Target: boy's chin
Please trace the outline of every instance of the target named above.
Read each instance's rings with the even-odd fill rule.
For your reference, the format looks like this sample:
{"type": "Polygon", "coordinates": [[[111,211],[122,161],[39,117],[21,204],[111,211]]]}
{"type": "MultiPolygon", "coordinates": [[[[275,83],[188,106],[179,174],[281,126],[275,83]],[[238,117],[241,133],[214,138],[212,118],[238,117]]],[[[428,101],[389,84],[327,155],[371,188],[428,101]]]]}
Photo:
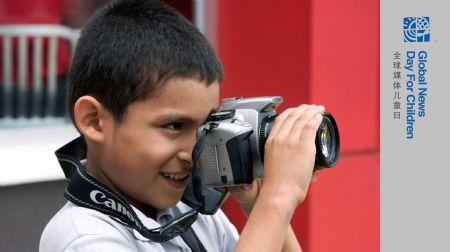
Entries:
{"type": "Polygon", "coordinates": [[[159,202],[158,206],[154,206],[158,209],[168,209],[173,207],[181,200],[182,196],[182,194],[178,195],[180,196],[174,197],[169,198],[171,199],[166,198],[166,199],[160,202],[159,202]]]}

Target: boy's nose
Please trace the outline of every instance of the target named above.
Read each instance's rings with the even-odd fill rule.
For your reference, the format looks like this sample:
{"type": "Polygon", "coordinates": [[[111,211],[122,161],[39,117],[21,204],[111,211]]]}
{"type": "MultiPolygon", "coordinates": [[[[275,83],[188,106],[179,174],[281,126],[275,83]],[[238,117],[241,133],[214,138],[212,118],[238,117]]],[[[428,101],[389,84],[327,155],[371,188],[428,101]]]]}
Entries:
{"type": "Polygon", "coordinates": [[[192,167],[193,163],[192,158],[192,152],[197,141],[196,140],[196,134],[194,133],[184,140],[183,146],[178,155],[180,159],[181,160],[191,167],[192,167]]]}
{"type": "Polygon", "coordinates": [[[192,167],[193,163],[192,158],[192,151],[188,152],[190,151],[182,150],[184,151],[180,151],[178,154],[179,159],[183,162],[185,166],[192,167]]]}

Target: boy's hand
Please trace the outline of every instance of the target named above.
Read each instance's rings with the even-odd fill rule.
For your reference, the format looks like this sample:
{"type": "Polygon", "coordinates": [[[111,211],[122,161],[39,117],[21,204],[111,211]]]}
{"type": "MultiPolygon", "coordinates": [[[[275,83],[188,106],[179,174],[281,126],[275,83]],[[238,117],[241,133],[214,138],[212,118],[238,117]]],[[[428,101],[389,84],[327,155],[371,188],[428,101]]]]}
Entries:
{"type": "MultiPolygon", "coordinates": [[[[243,185],[239,186],[228,187],[227,189],[231,196],[236,200],[247,216],[250,214],[251,210],[256,202],[259,192],[262,186],[263,181],[262,177],[254,180],[252,184],[243,185]]],[[[314,172],[312,175],[311,182],[315,182],[317,180],[317,176],[314,172]]]]}
{"type": "Polygon", "coordinates": [[[322,116],[325,107],[312,105],[302,105],[296,108],[287,109],[276,118],[273,126],[265,145],[264,172],[264,183],[256,181],[246,191],[241,188],[236,188],[230,191],[249,217],[241,235],[241,237],[234,251],[301,251],[300,247],[290,224],[295,208],[305,199],[309,184],[314,176],[313,171],[316,151],[315,144],[316,133],[322,121],[322,116]]]}
{"type": "Polygon", "coordinates": [[[243,185],[239,186],[228,187],[228,190],[233,198],[237,201],[247,216],[249,215],[257,199],[260,190],[262,185],[262,179],[255,179],[252,184],[243,185]]]}
{"type": "Polygon", "coordinates": [[[266,197],[277,199],[291,209],[293,209],[305,199],[309,185],[313,176],[313,170],[316,152],[315,143],[315,139],[316,133],[322,121],[322,115],[324,112],[324,106],[308,105],[302,105],[296,108],[291,108],[286,110],[277,117],[267,140],[265,147],[264,172],[264,186],[261,187],[260,195],[266,197]]]}
{"type": "MultiPolygon", "coordinates": [[[[270,134],[271,142],[269,147],[266,143],[266,151],[272,151],[271,156],[268,152],[269,157],[276,160],[270,161],[275,165],[274,169],[277,169],[276,173],[284,172],[286,174],[275,174],[279,177],[287,176],[291,177],[298,173],[301,173],[298,183],[303,193],[301,197],[297,201],[302,202],[306,193],[309,182],[315,181],[316,177],[312,171],[314,162],[310,162],[315,160],[315,148],[314,141],[316,133],[321,121],[321,115],[324,110],[322,106],[308,105],[303,105],[297,108],[289,109],[278,116],[282,118],[276,122],[277,126],[276,125],[270,134]],[[273,156],[273,148],[278,148],[273,141],[280,141],[281,148],[286,148],[287,152],[283,152],[284,156],[277,157],[273,156]],[[288,142],[298,141],[293,146],[287,147],[288,142]],[[304,149],[297,149],[297,146],[304,146],[304,149]],[[296,123],[301,125],[296,128],[294,126],[296,123]],[[300,139],[301,134],[303,134],[303,139],[300,139]],[[290,131],[285,127],[291,127],[290,131]],[[312,127],[311,129],[304,127],[312,127]],[[307,171],[302,172],[302,169],[307,171]]],[[[231,187],[227,188],[231,195],[239,204],[246,214],[248,216],[256,201],[263,184],[263,179],[257,179],[251,184],[231,187]]],[[[268,162],[268,158],[266,158],[264,163],[268,162]]],[[[272,176],[270,174],[263,176],[272,176]]]]}

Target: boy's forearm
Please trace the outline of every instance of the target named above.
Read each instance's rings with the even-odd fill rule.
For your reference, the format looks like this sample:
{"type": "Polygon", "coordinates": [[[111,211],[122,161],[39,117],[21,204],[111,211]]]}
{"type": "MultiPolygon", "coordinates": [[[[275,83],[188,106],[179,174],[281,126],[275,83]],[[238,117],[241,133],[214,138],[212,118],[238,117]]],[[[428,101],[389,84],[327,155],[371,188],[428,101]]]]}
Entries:
{"type": "MultiPolygon", "coordinates": [[[[283,248],[282,250],[283,252],[296,251],[302,251],[301,247],[297,239],[294,231],[293,230],[291,225],[289,225],[287,234],[283,244],[283,248]]],[[[242,204],[240,205],[244,213],[247,218],[250,216],[251,211],[253,207],[252,205],[246,205],[242,204]]]]}
{"type": "Polygon", "coordinates": [[[301,246],[300,245],[293,230],[291,225],[289,225],[287,234],[284,242],[282,251],[285,252],[292,252],[296,251],[298,252],[302,252],[301,246]]]}
{"type": "Polygon", "coordinates": [[[293,208],[280,198],[259,199],[252,209],[242,207],[248,215],[247,211],[251,210],[246,224],[241,234],[239,241],[236,246],[235,251],[282,251],[300,251],[291,248],[299,247],[297,240],[290,225],[290,221],[293,214],[293,208]],[[293,244],[297,242],[297,246],[293,244]]]}
{"type": "MultiPolygon", "coordinates": [[[[297,251],[301,252],[302,250],[300,245],[293,230],[291,225],[289,225],[285,240],[284,241],[282,251],[284,252],[297,251]]],[[[247,218],[248,218],[252,209],[252,206],[245,206],[241,205],[241,207],[245,214],[247,218]]]]}

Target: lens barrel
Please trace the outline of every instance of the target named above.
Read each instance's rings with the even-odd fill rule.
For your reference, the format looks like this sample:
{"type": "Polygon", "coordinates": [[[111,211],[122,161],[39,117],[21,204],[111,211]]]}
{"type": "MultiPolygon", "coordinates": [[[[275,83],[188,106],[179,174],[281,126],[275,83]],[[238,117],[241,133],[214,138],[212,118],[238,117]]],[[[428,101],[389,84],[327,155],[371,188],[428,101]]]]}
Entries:
{"type": "Polygon", "coordinates": [[[319,170],[323,168],[329,168],[335,166],[339,158],[340,150],[340,140],[337,125],[335,120],[333,116],[329,113],[325,112],[323,115],[323,119],[321,124],[317,132],[315,141],[316,149],[315,170],[319,170]]]}
{"type": "MultiPolygon", "coordinates": [[[[316,134],[315,143],[316,149],[316,153],[314,170],[319,170],[325,168],[330,168],[336,165],[339,158],[340,150],[340,141],[339,134],[336,122],[333,116],[330,113],[326,112],[323,115],[323,119],[321,124],[316,134]]],[[[264,147],[267,139],[273,126],[274,120],[277,115],[271,115],[273,116],[268,116],[262,120],[260,125],[259,132],[259,147],[261,160],[264,161],[264,147]]]]}

